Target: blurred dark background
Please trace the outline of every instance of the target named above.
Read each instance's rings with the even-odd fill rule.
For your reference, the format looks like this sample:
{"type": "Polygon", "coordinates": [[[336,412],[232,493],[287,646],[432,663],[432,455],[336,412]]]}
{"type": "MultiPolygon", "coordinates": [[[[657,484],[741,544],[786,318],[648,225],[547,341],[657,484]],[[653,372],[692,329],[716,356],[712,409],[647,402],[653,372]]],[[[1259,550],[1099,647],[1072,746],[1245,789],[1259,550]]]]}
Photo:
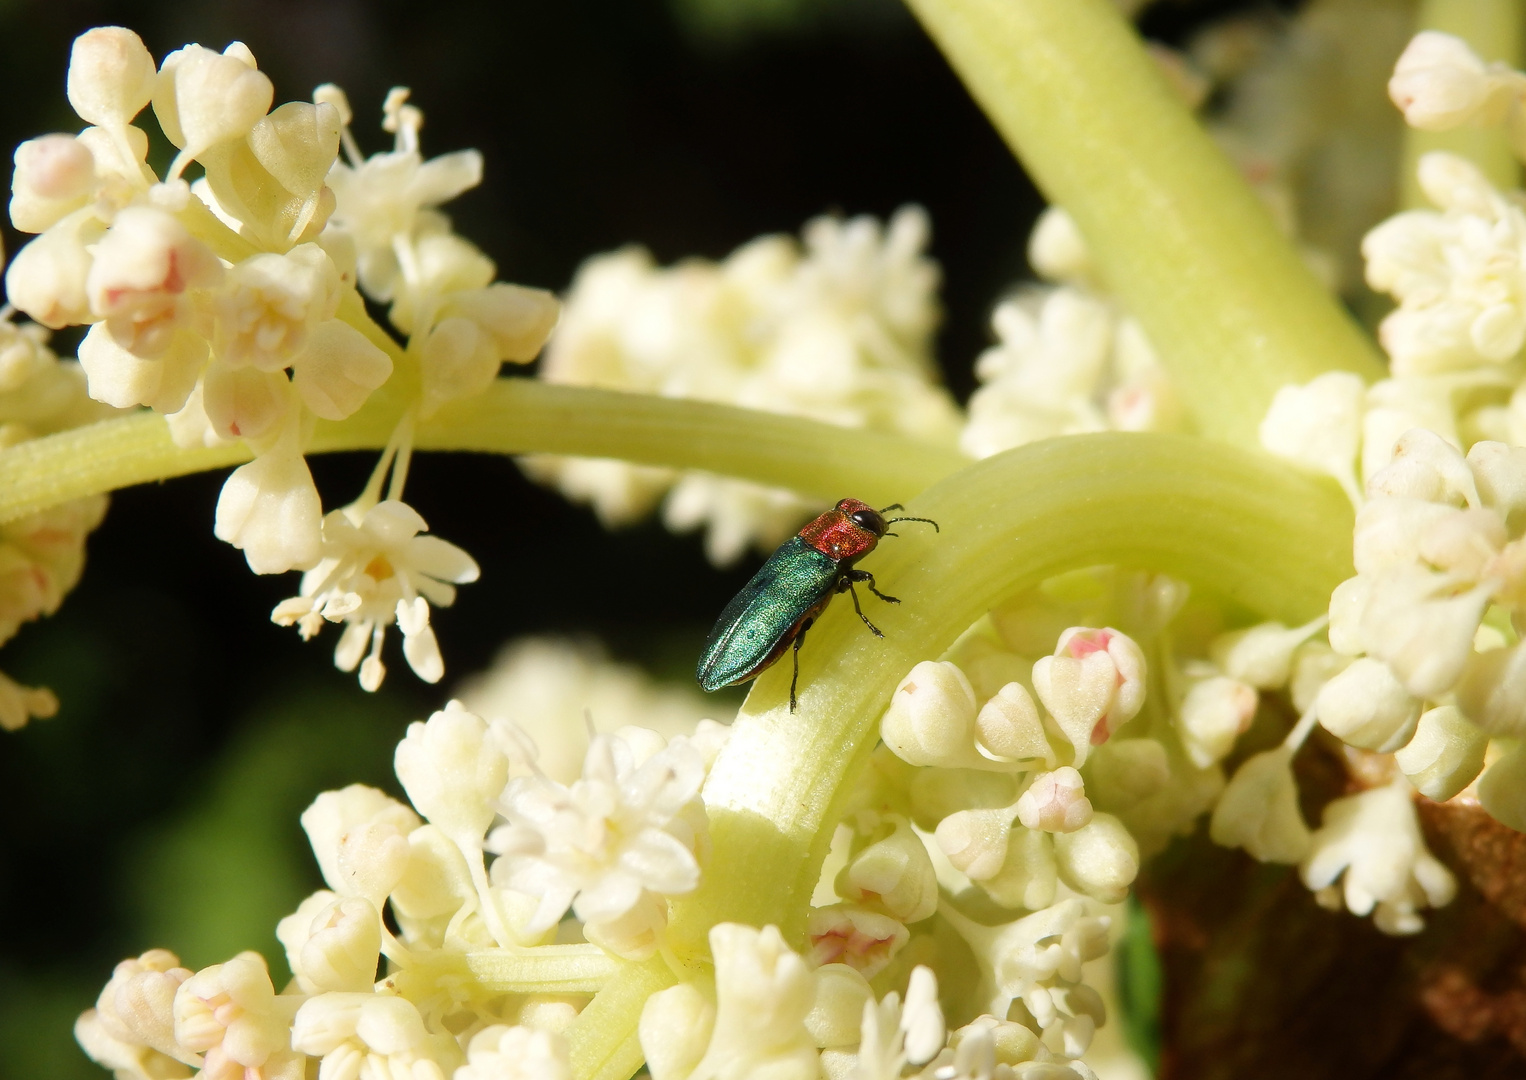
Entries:
{"type": "MultiPolygon", "coordinates": [[[[69,1029],[121,958],[160,944],[195,968],[256,947],[282,969],[273,923],[318,883],[296,817],[317,791],[355,781],[391,786],[390,753],[405,724],[444,702],[452,680],[486,666],[503,641],[529,632],[588,632],[662,676],[685,680],[709,622],[754,566],[719,573],[704,562],[697,537],[673,538],[653,524],[609,536],[584,512],[525,482],[508,459],[424,457],[415,463],[408,494],[436,531],[474,554],[484,576],[435,620],[450,672],[439,688],[415,681],[391,642],[385,688],[368,696],[330,665],[334,631],[307,645],[265,617],[298,579],[257,577],[210,530],[221,474],[120,492],[90,546],[86,576],[56,617],[28,627],[0,654],[0,666],[19,680],[53,686],[63,702],[58,716],[0,740],[0,1076],[101,1077],[75,1046],[69,1029]]],[[[486,183],[449,207],[461,232],[489,251],[508,280],[561,290],[583,258],[635,240],[666,262],[691,254],[717,258],[759,233],[793,230],[822,211],[887,215],[904,202],[921,202],[934,220],[933,254],[944,266],[946,318],[938,346],[952,389],[966,397],[992,302],[1026,271],[1022,248],[1041,201],[935,50],[895,0],[433,0],[429,4],[332,0],[128,2],[0,1],[0,144],[78,126],[62,93],[70,40],[93,24],[130,25],[157,57],[185,43],[247,42],[277,86],[276,101],[305,99],[319,82],[336,81],[349,92],[363,149],[385,149],[379,106],[389,86],[409,85],[426,115],[426,154],[476,146],[486,155],[486,183]]],[[[1173,3],[1153,10],[1146,28],[1168,41],[1242,3],[1173,3]]],[[[371,456],[314,460],[326,504],[340,505],[361,488],[371,456]]]]}

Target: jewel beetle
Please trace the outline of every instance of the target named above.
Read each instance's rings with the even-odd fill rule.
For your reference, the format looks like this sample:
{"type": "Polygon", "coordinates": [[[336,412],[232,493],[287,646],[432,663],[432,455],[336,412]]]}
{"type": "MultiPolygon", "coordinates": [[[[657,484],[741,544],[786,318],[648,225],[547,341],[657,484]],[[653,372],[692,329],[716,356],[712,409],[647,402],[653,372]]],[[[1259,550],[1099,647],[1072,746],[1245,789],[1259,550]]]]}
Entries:
{"type": "Polygon", "coordinates": [[[872,574],[855,568],[855,563],[874,549],[882,537],[898,535],[887,530],[891,524],[904,521],[923,522],[939,528],[932,519],[911,517],[885,518],[886,513],[903,508],[899,503],[877,510],[863,502],[848,497],[804,526],[796,535],[781,545],[724,609],[709,636],[696,670],[696,680],[706,692],[748,681],[777,662],[788,648],[793,652],[794,671],[790,689],[790,712],[795,712],[799,651],[808,630],[836,593],[849,592],[858,615],[876,637],[884,636],[862,611],[854,584],[862,582],[882,601],[900,604],[900,600],[879,592],[872,574]]]}

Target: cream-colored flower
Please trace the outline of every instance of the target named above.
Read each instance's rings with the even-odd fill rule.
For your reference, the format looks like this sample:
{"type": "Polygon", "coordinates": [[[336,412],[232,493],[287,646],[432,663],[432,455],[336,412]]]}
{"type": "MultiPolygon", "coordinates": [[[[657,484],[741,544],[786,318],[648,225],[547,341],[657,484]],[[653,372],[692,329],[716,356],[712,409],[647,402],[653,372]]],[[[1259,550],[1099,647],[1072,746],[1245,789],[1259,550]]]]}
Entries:
{"type": "Polygon", "coordinates": [[[335,664],[340,670],[353,671],[359,665],[361,686],[375,691],[386,673],[379,655],[387,626],[397,623],[404,636],[404,654],[416,674],[427,682],[437,682],[444,674],[443,660],[429,620],[429,605],[450,606],[455,600],[455,585],[477,580],[478,565],[462,549],[436,537],[418,535],[428,529],[423,519],[409,505],[391,498],[363,509],[359,503],[327,514],[322,520],[322,560],[304,574],[299,595],[282,602],[272,613],[272,620],[281,625],[297,625],[306,640],[318,632],[324,621],[345,623],[345,630],[335,650],[335,664]]]}

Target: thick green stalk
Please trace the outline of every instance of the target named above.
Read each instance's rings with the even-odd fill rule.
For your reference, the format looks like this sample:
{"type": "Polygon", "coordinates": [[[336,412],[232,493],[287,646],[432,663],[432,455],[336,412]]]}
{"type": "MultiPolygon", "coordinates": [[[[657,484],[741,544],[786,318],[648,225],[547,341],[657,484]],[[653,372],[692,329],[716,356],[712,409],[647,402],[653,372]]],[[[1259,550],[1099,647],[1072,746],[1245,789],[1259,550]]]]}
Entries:
{"type": "Polygon", "coordinates": [[[496,948],[466,952],[442,951],[420,954],[416,962],[402,969],[391,977],[406,996],[410,984],[434,984],[446,979],[457,985],[469,984],[482,995],[513,993],[562,994],[591,994],[600,990],[624,964],[595,945],[575,944],[518,949],[496,948]]]}
{"type": "MultiPolygon", "coordinates": [[[[890,435],[850,430],[810,420],[714,404],[547,384],[529,378],[500,379],[483,394],[451,405],[417,428],[416,444],[419,449],[491,452],[507,454],[548,453],[618,458],[646,464],[707,470],[834,500],[849,494],[876,503],[900,502],[967,463],[957,452],[890,435]]],[[[0,522],[78,497],[236,464],[250,459],[243,444],[214,448],[184,449],[174,446],[163,418],[143,412],[23,443],[0,453],[0,522]]],[[[308,449],[315,452],[381,448],[386,443],[399,412],[384,398],[343,423],[318,423],[308,449]]]]}
{"type": "MultiPolygon", "coordinates": [[[[669,940],[682,961],[703,962],[709,928],[721,921],[779,925],[797,946],[845,782],[865,760],[877,737],[878,721],[896,684],[917,661],[938,657],[982,614],[1012,593],[1070,569],[1112,563],[1169,572],[1256,614],[1298,623],[1325,609],[1332,587],[1350,573],[1351,509],[1336,487],[1262,455],[1177,436],[1104,434],[1043,441],[982,461],[938,483],[907,506],[910,513],[938,520],[942,532],[904,526],[865,562],[883,589],[904,602],[875,612],[885,640],[871,638],[846,602],[829,606],[801,653],[799,712],[788,712],[789,662],[780,663],[757,680],[705,788],[713,847],[698,892],[677,904],[669,940]]],[[[625,1045],[640,1013],[635,990],[624,989],[624,1013],[613,998],[581,1031],[586,1062],[615,1061],[611,1047],[625,1045]]],[[[621,1057],[608,1071],[578,1071],[582,1080],[624,1080],[631,1061],[621,1057]]],[[[610,984],[624,986],[623,970],[610,984]]]]}
{"type": "Polygon", "coordinates": [[[1087,239],[1105,282],[1145,329],[1203,434],[1242,445],[1256,445],[1259,424],[1276,389],[1332,369],[1351,370],[1370,380],[1382,377],[1382,367],[1371,343],[1321,286],[1261,203],[1175,95],[1111,0],[906,0],[1045,195],[1071,213],[1087,239]]]}
{"type": "MultiPolygon", "coordinates": [[[[1464,39],[1485,61],[1500,61],[1517,68],[1522,64],[1526,15],[1520,0],[1421,0],[1415,30],[1439,30],[1464,39]]],[[[1447,151],[1466,158],[1477,164],[1497,187],[1508,190],[1520,184],[1520,166],[1502,129],[1467,127],[1445,132],[1429,132],[1406,128],[1401,177],[1401,202],[1406,208],[1432,207],[1418,186],[1416,170],[1420,156],[1430,151],[1447,151]]]]}

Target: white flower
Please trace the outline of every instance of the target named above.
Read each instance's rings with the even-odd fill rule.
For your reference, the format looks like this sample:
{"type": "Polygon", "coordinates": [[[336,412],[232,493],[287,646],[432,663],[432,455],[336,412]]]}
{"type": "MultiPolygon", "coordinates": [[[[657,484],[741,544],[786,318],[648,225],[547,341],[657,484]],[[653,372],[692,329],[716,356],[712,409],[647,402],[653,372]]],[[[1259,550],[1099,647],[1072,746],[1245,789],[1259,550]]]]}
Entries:
{"type": "Polygon", "coordinates": [[[1220,675],[1212,675],[1193,682],[1181,703],[1175,720],[1186,752],[1196,766],[1203,768],[1221,760],[1230,753],[1238,736],[1248,730],[1254,718],[1258,702],[1258,694],[1254,688],[1239,680],[1220,675]]]}
{"type": "Polygon", "coordinates": [[[361,686],[375,691],[385,674],[379,655],[386,627],[396,621],[404,634],[404,653],[415,673],[427,682],[437,682],[444,673],[443,661],[429,621],[429,603],[448,607],[456,599],[453,584],[476,581],[479,567],[463,550],[437,537],[417,535],[428,528],[421,516],[404,502],[388,499],[363,510],[359,503],[327,514],[322,520],[322,560],[304,575],[299,595],[283,602],[272,612],[272,620],[282,625],[298,625],[305,639],[316,633],[324,620],[347,624],[335,652],[335,665],[346,672],[360,666],[361,686]]]}
{"type": "Polygon", "coordinates": [[[304,457],[286,441],[236,470],[225,482],[217,504],[214,535],[244,551],[250,569],[259,574],[283,573],[293,569],[308,569],[320,561],[322,538],[320,528],[321,502],[304,457]]]}
{"type": "MultiPolygon", "coordinates": [[[[80,1020],[120,1047],[136,1047],[142,1056],[163,1055],[180,1063],[200,1065],[202,1060],[195,1051],[182,1045],[176,1038],[174,1004],[179,987],[193,974],[181,965],[176,955],[162,948],[120,962],[98,998],[95,1007],[80,1020]]],[[[102,1064],[119,1069],[124,1067],[102,1059],[86,1042],[86,1050],[102,1064]]],[[[179,1073],[170,1062],[163,1062],[171,1076],[179,1073]]]]}
{"type": "Polygon", "coordinates": [[[788,948],[776,927],[769,926],[760,930],[724,922],[711,929],[709,939],[715,964],[716,1010],[713,1031],[706,1052],[689,1075],[689,1080],[742,1080],[763,1074],[775,1080],[817,1080],[818,1054],[804,1022],[813,1004],[813,980],[806,962],[788,948]]]}
{"type": "Polygon", "coordinates": [[[700,881],[696,849],[702,842],[705,820],[697,796],[705,775],[704,760],[686,738],[676,738],[638,767],[626,739],[599,734],[591,741],[581,778],[568,787],[542,775],[514,777],[503,794],[502,811],[508,822],[490,835],[488,848],[501,856],[493,865],[494,880],[540,900],[529,929],[533,934],[553,926],[569,907],[597,933],[599,924],[613,924],[641,904],[650,921],[644,931],[623,924],[623,936],[637,952],[649,953],[656,943],[649,938],[666,924],[666,908],[654,899],[691,892],[700,881]]]}
{"type": "Polygon", "coordinates": [[[521,1026],[492,1025],[474,1034],[467,1049],[467,1064],[457,1067],[452,1080],[572,1080],[566,1041],[552,1032],[521,1026]]]}
{"type": "Polygon", "coordinates": [[[295,913],[282,919],[276,930],[300,989],[309,994],[336,991],[362,992],[370,989],[376,980],[381,941],[381,919],[374,905],[363,896],[339,897],[326,891],[319,891],[303,902],[295,913]]]}
{"type": "Polygon", "coordinates": [[[712,705],[689,685],[656,683],[639,668],[610,660],[600,646],[588,641],[529,636],[506,644],[487,671],[466,679],[458,694],[467,710],[488,718],[506,718],[531,737],[537,748],[536,766],[551,779],[570,785],[580,774],[589,743],[588,718],[596,729],[612,733],[631,726],[647,729],[666,737],[691,735],[710,763],[729,730],[702,718],[714,711],[712,705]]]}
{"type": "Polygon", "coordinates": [[[1449,871],[1425,848],[1408,786],[1402,779],[1392,784],[1336,800],[1325,808],[1323,826],[1313,834],[1310,852],[1301,865],[1302,880],[1326,906],[1339,907],[1342,898],[1350,912],[1363,916],[1373,912],[1375,925],[1386,934],[1417,933],[1424,924],[1416,909],[1445,906],[1454,897],[1457,883],[1449,871]]]}
{"type": "Polygon", "coordinates": [[[209,1080],[245,1080],[251,1070],[259,1070],[273,1056],[284,1056],[290,1044],[293,998],[276,998],[263,958],[258,953],[245,952],[222,964],[206,968],[185,980],[177,990],[173,1005],[175,1038],[181,1046],[204,1055],[202,1076],[209,1080]]]}
{"type": "Polygon", "coordinates": [[[936,911],[938,896],[936,873],[923,842],[912,830],[908,821],[896,814],[888,817],[891,832],[867,845],[853,857],[836,878],[835,889],[841,898],[862,903],[876,903],[890,915],[903,923],[915,922],[931,917],[936,911]]]}
{"type": "Polygon", "coordinates": [[[1435,151],[1420,159],[1420,186],[1441,211],[1407,211],[1387,220],[1368,233],[1362,244],[1368,283],[1375,289],[1392,294],[1400,304],[1381,324],[1380,337],[1398,376],[1502,363],[1517,355],[1526,337],[1526,275],[1522,269],[1523,244],[1526,240],[1526,214],[1495,190],[1478,168],[1456,156],[1435,151]]]}
{"type": "Polygon", "coordinates": [[[153,92],[154,111],[165,134],[181,151],[170,171],[171,179],[179,176],[186,164],[216,144],[245,136],[270,108],[274,92],[271,80],[255,68],[254,58],[243,44],[235,41],[221,55],[198,45],[189,45],[164,57],[153,92]]]}
{"type": "Polygon", "coordinates": [[[413,810],[375,788],[354,783],[343,789],[321,793],[300,817],[301,824],[308,837],[324,880],[340,895],[366,897],[378,908],[407,868],[409,857],[408,836],[422,824],[413,810]]]}
{"type": "Polygon", "coordinates": [[[918,965],[910,974],[904,1007],[894,991],[877,1003],[872,1000],[864,1002],[856,1075],[859,1080],[899,1080],[906,1065],[923,1065],[932,1060],[944,1047],[945,1035],[944,1018],[938,1002],[936,977],[930,968],[918,965]]]}
{"type": "Polygon", "coordinates": [[[336,992],[313,996],[302,1003],[289,1027],[290,1045],[297,1051],[321,1058],[320,1073],[326,1077],[359,1077],[368,1080],[390,1080],[400,1076],[413,1080],[444,1080],[463,1058],[454,1038],[429,1033],[415,1004],[405,998],[381,994],[336,992]]]}

